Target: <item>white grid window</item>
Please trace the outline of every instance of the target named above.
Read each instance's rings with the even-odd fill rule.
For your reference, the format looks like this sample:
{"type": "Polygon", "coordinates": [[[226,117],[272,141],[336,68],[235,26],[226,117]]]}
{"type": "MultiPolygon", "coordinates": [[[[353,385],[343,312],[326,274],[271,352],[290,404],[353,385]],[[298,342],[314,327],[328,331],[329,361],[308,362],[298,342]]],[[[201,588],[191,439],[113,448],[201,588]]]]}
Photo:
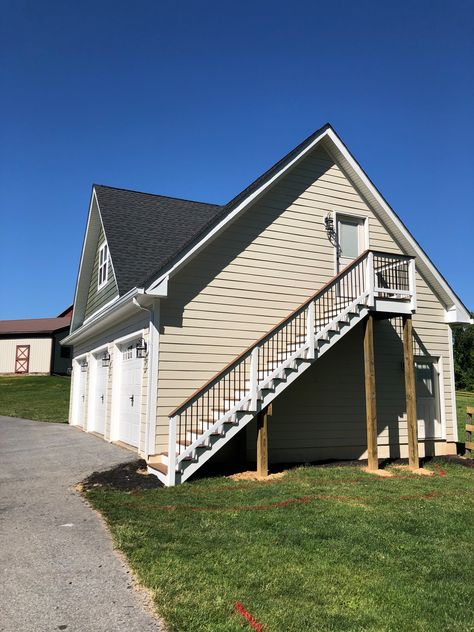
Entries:
{"type": "Polygon", "coordinates": [[[98,291],[107,283],[108,275],[108,250],[107,243],[105,243],[100,247],[99,254],[98,281],[98,291]]]}
{"type": "Polygon", "coordinates": [[[122,356],[123,360],[129,360],[133,358],[133,345],[131,345],[124,349],[122,351],[122,356]]]}

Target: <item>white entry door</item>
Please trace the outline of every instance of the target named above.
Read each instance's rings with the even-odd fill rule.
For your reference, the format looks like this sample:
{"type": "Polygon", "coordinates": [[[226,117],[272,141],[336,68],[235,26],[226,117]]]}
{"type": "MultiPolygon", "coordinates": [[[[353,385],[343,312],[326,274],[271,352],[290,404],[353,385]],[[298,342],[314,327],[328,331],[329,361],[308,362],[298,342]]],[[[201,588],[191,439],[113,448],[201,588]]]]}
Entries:
{"type": "Polygon", "coordinates": [[[93,391],[90,396],[92,400],[91,402],[93,419],[91,428],[90,429],[100,434],[104,434],[105,430],[105,422],[107,398],[107,386],[108,368],[102,366],[102,358],[103,352],[94,358],[95,366],[95,375],[92,385],[93,391]]]}
{"type": "Polygon", "coordinates": [[[143,359],[136,357],[136,341],[133,343],[128,343],[121,348],[122,359],[121,364],[121,381],[120,379],[118,439],[132,446],[138,447],[139,443],[139,437],[141,406],[142,372],[143,372],[143,359]]]}
{"type": "Polygon", "coordinates": [[[341,215],[337,214],[337,225],[338,255],[338,268],[337,272],[339,272],[347,266],[363,252],[365,248],[364,223],[364,219],[347,215],[341,215]]]}
{"type": "Polygon", "coordinates": [[[434,362],[416,360],[415,365],[417,404],[418,430],[418,435],[420,439],[429,438],[440,438],[442,433],[438,390],[439,392],[438,375],[434,362]]]}
{"type": "MultiPolygon", "coordinates": [[[[337,266],[336,273],[340,272],[363,252],[365,248],[365,240],[364,219],[356,217],[337,214],[337,242],[338,246],[337,259],[337,266]]],[[[339,308],[349,305],[352,301],[356,300],[362,291],[360,275],[348,275],[344,282],[340,284],[337,291],[339,308]]]]}
{"type": "Polygon", "coordinates": [[[87,371],[82,371],[81,364],[76,362],[74,369],[75,397],[74,424],[84,428],[85,423],[86,407],[86,395],[87,371]]]}

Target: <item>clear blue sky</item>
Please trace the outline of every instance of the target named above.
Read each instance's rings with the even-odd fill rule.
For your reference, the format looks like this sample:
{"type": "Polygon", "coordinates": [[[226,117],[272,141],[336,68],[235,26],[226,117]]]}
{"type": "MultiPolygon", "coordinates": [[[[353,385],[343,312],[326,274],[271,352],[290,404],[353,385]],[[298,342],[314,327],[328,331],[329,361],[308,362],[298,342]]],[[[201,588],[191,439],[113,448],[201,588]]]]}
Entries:
{"type": "Polygon", "coordinates": [[[0,155],[0,319],[55,315],[72,302],[92,182],[218,203],[225,202],[320,125],[330,122],[466,304],[474,309],[474,1],[468,0],[307,2],[227,1],[48,2],[2,0],[0,35],[1,126],[0,155]]]}

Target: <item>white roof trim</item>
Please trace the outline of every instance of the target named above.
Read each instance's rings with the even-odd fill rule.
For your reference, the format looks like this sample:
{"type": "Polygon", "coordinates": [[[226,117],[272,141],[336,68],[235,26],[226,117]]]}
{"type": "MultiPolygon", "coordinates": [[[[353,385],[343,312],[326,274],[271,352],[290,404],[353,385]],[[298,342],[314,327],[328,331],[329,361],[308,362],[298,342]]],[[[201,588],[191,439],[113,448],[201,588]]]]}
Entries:
{"type": "Polygon", "coordinates": [[[85,252],[86,248],[87,237],[89,233],[89,229],[91,220],[93,201],[94,202],[95,191],[93,191],[91,197],[88,212],[88,217],[84,237],[81,254],[80,264],[77,278],[76,283],[73,306],[73,310],[71,318],[71,328],[74,326],[76,313],[79,284],[81,277],[82,270],[84,259],[85,252]]]}
{"type": "Polygon", "coordinates": [[[330,140],[330,146],[325,142],[325,147],[334,159],[348,175],[357,189],[362,189],[370,204],[385,218],[387,223],[406,250],[406,252],[418,258],[417,267],[436,292],[444,305],[449,310],[455,307],[459,322],[470,322],[470,313],[457,296],[413,237],[370,180],[361,167],[353,157],[332,128],[327,128],[276,173],[245,199],[175,263],[147,287],[146,292],[151,292],[167,277],[171,277],[203,249],[208,243],[216,238],[228,224],[232,222],[306,155],[314,149],[316,145],[325,139],[330,140]]]}
{"type": "MultiPolygon", "coordinates": [[[[76,318],[77,310],[84,310],[87,300],[87,296],[84,298],[82,290],[82,276],[85,259],[89,249],[93,247],[89,243],[93,212],[94,210],[94,202],[97,212],[97,216],[105,239],[104,243],[108,243],[107,236],[104,228],[97,196],[94,186],[89,206],[88,217],[81,255],[79,270],[76,285],[75,291],[73,312],[71,320],[71,327],[73,331],[76,324],[76,318]]],[[[115,272],[112,256],[110,252],[110,247],[108,251],[109,262],[118,288],[117,278],[115,272]]],[[[86,319],[89,320],[93,315],[86,319]]],[[[112,300],[115,300],[119,297],[116,297],[112,300]]],[[[93,260],[92,265],[91,270],[93,267],[93,260]]]]}
{"type": "Polygon", "coordinates": [[[151,291],[160,284],[162,280],[173,275],[180,269],[204,247],[208,242],[212,240],[230,223],[236,219],[248,206],[254,202],[267,190],[287,171],[299,161],[319,143],[326,133],[326,130],[319,135],[291,161],[239,204],[196,244],[162,275],[149,285],[146,291],[147,293],[151,291]]]}
{"type": "Polygon", "coordinates": [[[343,158],[350,166],[361,183],[367,190],[369,194],[369,202],[375,202],[375,206],[386,215],[402,238],[402,245],[406,246],[407,253],[417,256],[417,266],[434,288],[447,309],[454,307],[458,308],[460,319],[464,316],[465,320],[457,322],[469,322],[470,318],[469,312],[417,242],[403,223],[370,180],[362,168],[342,142],[333,129],[328,129],[327,134],[343,158]]]}

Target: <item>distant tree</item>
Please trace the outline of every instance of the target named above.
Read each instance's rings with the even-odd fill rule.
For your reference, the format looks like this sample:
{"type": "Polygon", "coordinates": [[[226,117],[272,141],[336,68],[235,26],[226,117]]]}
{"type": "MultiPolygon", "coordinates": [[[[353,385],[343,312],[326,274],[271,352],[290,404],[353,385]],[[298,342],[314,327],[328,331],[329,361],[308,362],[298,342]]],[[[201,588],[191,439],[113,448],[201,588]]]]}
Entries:
{"type": "MultiPolygon", "coordinates": [[[[456,388],[465,390],[474,391],[474,325],[455,325],[453,328],[454,354],[455,376],[456,388]]],[[[474,317],[474,312],[470,315],[474,317]]]]}

